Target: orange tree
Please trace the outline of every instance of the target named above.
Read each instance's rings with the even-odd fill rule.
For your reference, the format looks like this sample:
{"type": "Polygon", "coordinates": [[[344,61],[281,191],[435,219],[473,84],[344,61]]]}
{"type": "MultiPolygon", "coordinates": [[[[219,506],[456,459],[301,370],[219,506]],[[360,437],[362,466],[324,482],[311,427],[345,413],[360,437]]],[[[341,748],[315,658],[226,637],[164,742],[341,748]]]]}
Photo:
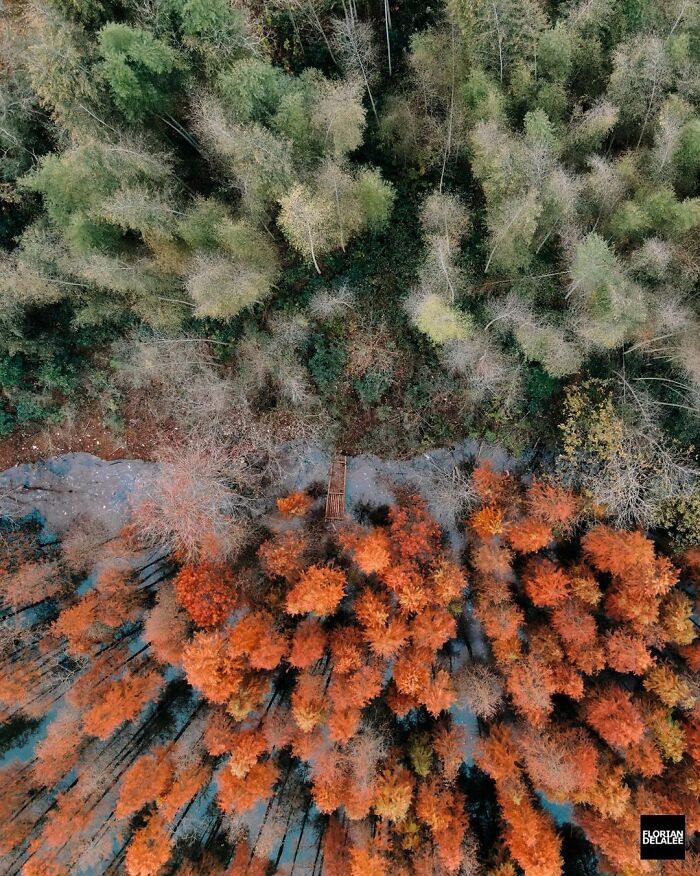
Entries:
{"type": "Polygon", "coordinates": [[[349,523],[329,528],[299,493],[281,503],[257,547],[246,548],[235,562],[186,562],[171,576],[142,575],[111,557],[79,592],[60,556],[53,560],[45,617],[23,612],[14,583],[9,604],[22,618],[0,693],[12,714],[55,715],[29,766],[4,767],[8,817],[0,828],[0,846],[22,873],[51,873],[117,862],[130,874],[186,872],[265,874],[284,853],[317,862],[318,874],[467,874],[484,867],[496,874],[555,875],[572,856],[572,832],[561,832],[546,806],[563,805],[577,825],[578,854],[597,854],[606,872],[657,871],[637,860],[636,829],[638,811],[684,812],[691,831],[697,828],[700,738],[696,700],[697,638],[692,616],[697,595],[697,560],[692,552],[672,563],[645,534],[585,523],[585,502],[546,479],[524,480],[482,464],[471,475],[476,501],[464,520],[465,563],[457,561],[420,497],[396,490],[396,503],[376,526],[349,523]],[[181,837],[196,838],[193,851],[181,837]]]}

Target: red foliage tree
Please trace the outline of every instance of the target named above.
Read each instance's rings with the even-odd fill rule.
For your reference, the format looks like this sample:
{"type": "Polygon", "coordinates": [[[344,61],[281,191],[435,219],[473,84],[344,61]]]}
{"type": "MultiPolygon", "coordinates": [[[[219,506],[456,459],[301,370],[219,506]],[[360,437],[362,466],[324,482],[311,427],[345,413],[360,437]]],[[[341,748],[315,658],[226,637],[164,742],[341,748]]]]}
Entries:
{"type": "Polygon", "coordinates": [[[239,778],[243,778],[255,764],[260,756],[267,751],[267,740],[264,733],[261,729],[247,728],[241,728],[234,732],[228,749],[231,753],[228,765],[233,775],[239,778]]]}
{"type": "MultiPolygon", "coordinates": [[[[236,846],[234,857],[229,867],[225,872],[225,876],[266,876],[269,866],[269,861],[260,858],[254,855],[248,843],[244,840],[240,840],[236,846]]],[[[201,876],[208,876],[209,870],[206,874],[202,872],[201,876]]]]}
{"type": "Polygon", "coordinates": [[[513,737],[523,764],[535,787],[544,792],[550,800],[562,803],[578,798],[592,787],[598,779],[598,752],[591,736],[580,728],[560,727],[554,720],[543,730],[526,725],[518,727],[513,737]]]}
{"type": "Polygon", "coordinates": [[[562,872],[563,863],[561,854],[560,841],[550,817],[540,810],[535,809],[524,790],[520,789],[511,793],[499,788],[498,799],[508,826],[505,832],[505,840],[510,854],[528,876],[556,876],[562,872]]]}
{"type": "Polygon", "coordinates": [[[255,669],[271,670],[277,667],[289,648],[289,644],[287,638],[277,630],[274,618],[268,611],[256,611],[246,615],[228,630],[228,645],[226,651],[232,657],[248,656],[250,666],[255,669]]]}
{"type": "Polygon", "coordinates": [[[14,608],[35,604],[60,593],[65,587],[67,582],[61,571],[59,564],[55,561],[48,561],[40,563],[24,562],[14,574],[5,576],[1,586],[6,602],[14,608]]]}
{"type": "Polygon", "coordinates": [[[185,648],[183,654],[183,663],[188,680],[194,687],[199,688],[207,699],[214,703],[223,704],[238,691],[244,679],[246,663],[242,658],[231,654],[228,645],[228,637],[221,631],[199,631],[185,648]]]}
{"type": "Polygon", "coordinates": [[[468,737],[465,727],[457,724],[451,727],[441,723],[433,732],[433,749],[441,763],[443,776],[447,782],[451,782],[455,780],[460,767],[466,756],[468,745],[468,737]]]}
{"type": "Polygon", "coordinates": [[[223,812],[241,814],[249,810],[260,801],[267,799],[272,795],[274,787],[279,777],[279,770],[271,760],[257,762],[247,773],[244,777],[236,777],[231,770],[224,767],[218,774],[218,804],[223,812]]]}
{"type": "Polygon", "coordinates": [[[0,796],[0,856],[8,856],[13,848],[24,843],[33,831],[37,820],[37,813],[31,808],[31,800],[33,793],[31,786],[27,783],[24,773],[24,766],[18,760],[0,768],[0,780],[2,784],[3,792],[0,796]]]}
{"type": "Polygon", "coordinates": [[[570,586],[568,578],[564,571],[549,559],[540,559],[529,563],[523,574],[523,581],[526,593],[535,606],[542,607],[551,607],[563,602],[569,592],[570,586]]]}
{"type": "Polygon", "coordinates": [[[174,579],[174,587],[178,600],[198,626],[209,627],[218,625],[228,617],[236,604],[237,592],[234,577],[230,569],[224,566],[206,563],[200,563],[196,565],[187,564],[182,567],[174,579]]]}
{"type": "Polygon", "coordinates": [[[182,651],[186,641],[190,621],[187,612],[183,609],[178,601],[172,588],[162,584],[158,594],[156,604],[145,616],[142,635],[144,641],[150,643],[154,657],[160,663],[166,665],[171,664],[177,666],[182,663],[182,651]]]}
{"type": "Polygon", "coordinates": [[[143,806],[161,796],[173,781],[176,766],[168,755],[165,747],[161,746],[138,758],[123,776],[119,797],[115,809],[116,818],[124,818],[141,809],[143,806]]]}
{"type": "Polygon", "coordinates": [[[38,782],[47,786],[52,786],[72,769],[78,762],[87,738],[82,731],[82,718],[79,712],[71,708],[64,708],[49,726],[46,737],[37,743],[34,750],[36,761],[34,772],[38,782]]]}
{"type": "Polygon", "coordinates": [[[512,576],[512,565],[513,555],[510,550],[495,539],[490,539],[486,541],[480,541],[474,548],[472,555],[472,561],[475,568],[484,576],[492,576],[500,580],[509,580],[512,576]]]}
{"type": "Polygon", "coordinates": [[[209,713],[204,734],[204,747],[211,756],[217,757],[232,750],[235,743],[236,729],[234,722],[222,711],[212,709],[209,713]]]}
{"type": "Polygon", "coordinates": [[[495,536],[499,536],[504,534],[508,527],[504,510],[493,504],[489,504],[472,514],[468,522],[470,527],[480,538],[485,539],[495,536]]]}
{"type": "Polygon", "coordinates": [[[429,563],[439,551],[440,528],[428,513],[424,501],[416,495],[398,493],[398,503],[391,507],[389,513],[389,531],[396,562],[400,564],[411,563],[429,563]]]}
{"type": "Polygon", "coordinates": [[[95,590],[99,597],[97,612],[97,620],[105,626],[117,629],[125,623],[134,621],[140,616],[142,602],[141,593],[138,588],[134,586],[131,570],[119,564],[113,564],[100,569],[95,578],[95,590]]]}
{"type": "Polygon", "coordinates": [[[390,764],[378,776],[374,801],[374,808],[377,815],[395,822],[401,822],[408,812],[413,798],[415,780],[410,772],[404,767],[398,764],[390,764]]]}
{"type": "Polygon", "coordinates": [[[446,557],[442,557],[431,568],[428,579],[429,580],[433,603],[440,606],[447,606],[456,601],[460,603],[464,596],[468,585],[468,578],[464,570],[446,557]]]}
{"type": "Polygon", "coordinates": [[[598,632],[595,618],[589,608],[583,603],[575,599],[567,599],[555,607],[551,614],[552,625],[563,642],[570,649],[581,649],[591,645],[597,641],[598,632]]]}
{"type": "Polygon", "coordinates": [[[642,675],[654,664],[654,659],[650,653],[645,639],[639,635],[619,628],[608,633],[605,640],[606,655],[609,666],[618,672],[642,675]]]}
{"type": "Polygon", "coordinates": [[[519,769],[518,765],[519,753],[516,747],[511,727],[503,722],[499,722],[491,725],[488,736],[479,738],[474,754],[475,762],[498,783],[503,781],[517,778],[519,774],[519,769]]]}
{"type": "Polygon", "coordinates": [[[347,530],[339,534],[339,542],[343,548],[350,552],[353,559],[362,573],[368,575],[380,572],[387,568],[391,562],[391,541],[385,529],[376,527],[368,531],[356,530],[347,530]]]}
{"type": "Polygon", "coordinates": [[[353,607],[355,615],[363,630],[364,638],[375,655],[382,657],[389,658],[395,655],[409,639],[409,625],[403,618],[396,617],[388,595],[366,588],[355,598],[353,607]]]}
{"type": "Polygon", "coordinates": [[[574,494],[558,485],[534,478],[527,491],[526,497],[529,513],[534,517],[544,521],[553,527],[565,527],[570,523],[577,513],[577,502],[574,494]]]}
{"type": "Polygon", "coordinates": [[[630,532],[615,530],[600,524],[583,537],[582,544],[585,552],[590,561],[600,570],[621,576],[641,566],[650,566],[654,559],[654,550],[653,543],[639,532],[634,531],[630,532]]]}
{"type": "Polygon", "coordinates": [[[506,538],[511,547],[518,553],[526,554],[538,551],[546,547],[552,539],[553,535],[551,525],[543,520],[533,517],[524,517],[513,522],[508,529],[506,538]]]}
{"type": "Polygon", "coordinates": [[[394,666],[393,679],[399,691],[409,696],[421,699],[431,679],[432,652],[426,648],[418,648],[413,646],[404,650],[397,659],[394,666]]]}
{"type": "Polygon", "coordinates": [[[439,858],[447,873],[456,873],[460,868],[462,862],[461,847],[467,828],[467,819],[464,811],[465,803],[464,796],[454,788],[441,786],[437,779],[432,779],[419,786],[416,801],[416,816],[429,826],[437,845],[439,858]]]}
{"type": "Polygon", "coordinates": [[[638,773],[645,778],[651,778],[662,774],[664,766],[661,754],[653,739],[644,736],[638,743],[631,744],[625,751],[625,759],[629,772],[638,773]]]}
{"type": "Polygon", "coordinates": [[[69,653],[77,656],[89,654],[104,635],[96,627],[98,619],[99,603],[99,595],[92,590],[73,605],[63,609],[52,627],[53,634],[57,636],[64,636],[67,641],[67,649],[69,653]]]}
{"type": "Polygon", "coordinates": [[[367,848],[352,847],[350,850],[350,876],[389,876],[388,863],[386,859],[380,852],[367,848]]]}
{"type": "Polygon", "coordinates": [[[552,707],[551,698],[554,691],[554,681],[551,670],[546,664],[529,654],[526,660],[515,663],[509,668],[506,680],[506,686],[515,707],[533,726],[540,727],[544,725],[550,715],[552,707]]]}
{"type": "Polygon", "coordinates": [[[128,876],[155,876],[167,863],[170,857],[172,848],[172,840],[163,820],[157,814],[152,816],[144,827],[136,831],[126,852],[125,864],[128,876]]]}
{"type": "Polygon", "coordinates": [[[398,601],[402,614],[409,614],[419,612],[425,609],[430,601],[430,595],[426,581],[414,564],[408,563],[392,565],[382,573],[382,580],[393,593],[398,601]]]}
{"type": "Polygon", "coordinates": [[[345,626],[339,626],[332,633],[330,637],[330,646],[333,670],[337,674],[346,674],[357,670],[366,662],[368,654],[361,631],[355,627],[345,626]]]}
{"type": "Polygon", "coordinates": [[[160,449],[157,455],[159,464],[155,477],[133,512],[132,527],[141,541],[154,546],[165,547],[184,562],[217,561],[236,554],[246,539],[245,525],[236,514],[239,499],[231,477],[241,470],[241,462],[235,452],[211,433],[200,430],[191,434],[187,442],[160,449]]]}
{"type": "Polygon", "coordinates": [[[344,572],[340,569],[319,565],[312,565],[301,574],[297,583],[288,593],[286,606],[289,614],[305,614],[311,612],[321,615],[333,615],[343,597],[347,580],[344,572]]]}
{"type": "Polygon", "coordinates": [[[323,837],[322,845],[324,861],[324,866],[327,876],[345,876],[349,869],[349,853],[345,830],[337,818],[331,817],[323,837]]]}
{"type": "Polygon", "coordinates": [[[109,738],[119,726],[128,721],[132,721],[140,713],[144,706],[155,698],[161,690],[163,683],[162,675],[154,671],[149,671],[139,675],[128,673],[122,678],[112,683],[106,691],[102,701],[96,704],[86,711],[83,717],[83,727],[86,733],[104,740],[109,738]]]}
{"type": "Polygon", "coordinates": [[[180,810],[192,801],[202,788],[210,781],[212,773],[211,766],[200,763],[196,759],[180,767],[172,783],[159,802],[159,810],[167,822],[172,823],[180,810]]]}
{"type": "Polygon", "coordinates": [[[454,617],[447,609],[437,608],[429,608],[424,612],[415,616],[410,625],[410,636],[415,647],[429,649],[435,652],[456,635],[456,622],[454,617]]]}
{"type": "Polygon", "coordinates": [[[303,732],[309,732],[321,721],[327,709],[324,693],[325,682],[323,676],[316,676],[305,673],[298,678],[292,698],[292,713],[297,724],[303,732]]]}
{"type": "Polygon", "coordinates": [[[423,690],[419,697],[420,701],[425,705],[429,713],[436,717],[443,711],[447,710],[456,702],[456,695],[450,674],[445,669],[438,669],[423,690]]]}
{"type": "Polygon", "coordinates": [[[588,724],[610,745],[614,747],[624,748],[641,740],[646,729],[641,714],[632,701],[630,694],[617,685],[611,683],[597,691],[590,694],[584,703],[584,717],[588,724]]]}
{"type": "Polygon", "coordinates": [[[297,531],[290,531],[277,535],[262,544],[258,550],[258,555],[262,565],[267,574],[273,577],[279,577],[291,582],[295,581],[303,566],[304,556],[307,550],[307,543],[303,534],[297,531]]]}
{"type": "Polygon", "coordinates": [[[513,490],[511,480],[507,472],[495,472],[492,462],[488,459],[482,459],[472,473],[472,484],[480,498],[485,502],[493,501],[506,503],[513,497],[513,490]]]}
{"type": "Polygon", "coordinates": [[[291,652],[288,658],[290,665],[300,669],[308,669],[322,657],[328,644],[328,638],[318,619],[311,617],[303,620],[296,628],[292,640],[291,652]]]}
{"type": "Polygon", "coordinates": [[[288,517],[303,517],[308,513],[314,502],[313,498],[303,491],[296,491],[289,494],[285,497],[278,498],[276,501],[277,508],[282,515],[288,517]]]}

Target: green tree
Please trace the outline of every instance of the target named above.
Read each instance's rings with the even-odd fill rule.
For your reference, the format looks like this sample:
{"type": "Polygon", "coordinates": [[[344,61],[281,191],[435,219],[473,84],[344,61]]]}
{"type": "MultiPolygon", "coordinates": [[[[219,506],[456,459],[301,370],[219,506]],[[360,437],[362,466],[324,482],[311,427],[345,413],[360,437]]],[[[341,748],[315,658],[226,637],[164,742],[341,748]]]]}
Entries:
{"type": "Polygon", "coordinates": [[[240,122],[257,122],[263,124],[268,123],[278,108],[283,95],[290,89],[289,80],[294,80],[268,61],[260,58],[246,58],[238,61],[228,69],[219,74],[216,81],[218,95],[232,117],[240,122]]]}
{"type": "Polygon", "coordinates": [[[0,181],[12,182],[30,167],[35,154],[45,151],[46,124],[47,120],[40,111],[39,102],[26,68],[22,61],[29,49],[29,41],[26,35],[12,27],[6,26],[0,30],[0,54],[4,58],[0,71],[0,181]]]}
{"type": "Polygon", "coordinates": [[[314,120],[318,128],[324,147],[329,150],[335,160],[340,160],[359,147],[362,142],[366,119],[366,114],[362,102],[363,86],[361,80],[348,79],[337,82],[325,82],[319,98],[314,109],[314,120]]]}
{"type": "Polygon", "coordinates": [[[547,19],[539,3],[534,0],[450,0],[449,6],[460,28],[464,42],[481,67],[494,73],[501,84],[510,80],[519,62],[533,69],[542,32],[547,28],[547,19]]]}
{"type": "Polygon", "coordinates": [[[99,33],[98,44],[101,61],[97,68],[109,87],[116,105],[127,120],[132,123],[142,122],[148,115],[166,112],[170,107],[178,73],[183,67],[183,62],[173,48],[146,30],[119,23],[111,23],[104,26],[99,33]]]}
{"type": "Polygon", "coordinates": [[[468,338],[473,330],[472,322],[469,316],[446,302],[441,295],[431,292],[417,294],[409,302],[409,312],[417,329],[426,335],[437,345],[441,345],[451,341],[458,341],[468,338]]]}
{"type": "Polygon", "coordinates": [[[542,211],[536,192],[530,191],[523,196],[508,199],[489,212],[488,221],[491,249],[484,269],[487,273],[492,265],[497,271],[512,273],[525,269],[530,263],[533,253],[532,245],[538,225],[538,219],[542,211]]]}
{"type": "Polygon", "coordinates": [[[208,96],[201,100],[195,111],[195,127],[202,141],[221,163],[240,189],[244,209],[253,216],[265,216],[272,206],[288,189],[295,177],[291,143],[257,122],[243,124],[232,119],[222,103],[214,97],[208,96]]]}
{"type": "Polygon", "coordinates": [[[237,59],[257,49],[259,40],[254,34],[254,27],[244,6],[221,0],[168,0],[167,3],[179,17],[181,31],[185,44],[203,57],[209,69],[218,69],[225,68],[237,59]]]}
{"type": "Polygon", "coordinates": [[[567,339],[564,333],[559,327],[540,321],[534,323],[526,322],[518,326],[515,331],[515,336],[519,346],[525,356],[528,360],[541,363],[545,371],[552,377],[563,377],[577,372],[581,368],[583,356],[580,347],[575,343],[567,339]]]}
{"type": "Polygon", "coordinates": [[[380,231],[387,225],[395,199],[395,192],[393,187],[390,183],[383,179],[379,170],[372,168],[362,168],[356,176],[355,189],[355,195],[362,218],[362,226],[372,231],[380,231]]]}
{"type": "Polygon", "coordinates": [[[673,71],[666,44],[658,36],[639,36],[617,47],[614,56],[614,66],[608,85],[608,95],[612,103],[619,108],[622,122],[633,127],[633,132],[640,142],[646,132],[652,130],[665,96],[673,83],[673,71]]]}
{"type": "Polygon", "coordinates": [[[466,233],[470,225],[470,218],[468,209],[458,196],[443,192],[435,191],[426,198],[421,211],[421,225],[426,238],[442,238],[445,246],[448,251],[458,246],[461,239],[466,233]]]}
{"type": "Polygon", "coordinates": [[[84,144],[74,145],[61,154],[49,154],[42,159],[34,170],[20,181],[25,189],[41,194],[48,217],[72,245],[82,252],[91,249],[112,249],[118,246],[122,235],[116,225],[100,218],[100,209],[108,199],[123,187],[160,187],[172,180],[168,157],[148,152],[137,143],[124,140],[114,144],[87,140],[84,144]]]}
{"type": "Polygon", "coordinates": [[[175,199],[174,193],[166,189],[151,192],[146,186],[134,186],[121,188],[101,204],[99,212],[104,219],[126,231],[130,230],[140,233],[144,240],[151,238],[172,237],[173,220],[184,214],[173,206],[175,199]]]}
{"type": "Polygon", "coordinates": [[[566,80],[572,67],[574,38],[566,23],[560,20],[553,27],[543,30],[539,34],[537,50],[537,57],[538,73],[555,80],[566,80]]]}
{"type": "Polygon", "coordinates": [[[321,198],[314,195],[308,187],[296,184],[289,193],[280,199],[280,211],[278,222],[283,232],[292,246],[313,263],[318,273],[322,273],[317,259],[331,246],[330,226],[333,221],[334,209],[329,197],[321,198]]]}
{"type": "Polygon", "coordinates": [[[599,148],[617,122],[619,115],[619,109],[609,101],[602,98],[577,118],[572,120],[571,133],[574,148],[589,152],[599,148]]]}
{"type": "Polygon", "coordinates": [[[28,41],[26,60],[27,70],[32,86],[42,105],[48,109],[56,121],[69,132],[86,131],[94,132],[101,127],[99,116],[102,95],[92,67],[96,59],[95,48],[82,28],[65,20],[56,9],[49,6],[32,6],[28,16],[31,37],[28,41]]]}
{"type": "Polygon", "coordinates": [[[626,277],[615,254],[605,240],[595,233],[591,233],[576,246],[570,270],[572,282],[568,295],[573,301],[578,312],[577,329],[580,336],[593,346],[605,349],[609,349],[620,345],[631,330],[644,323],[646,316],[646,303],[641,289],[626,277]]]}
{"type": "MultiPolygon", "coordinates": [[[[206,245],[195,249],[195,255],[186,279],[186,288],[195,304],[197,314],[223,320],[232,318],[242,310],[266,299],[270,294],[279,269],[279,261],[276,248],[268,235],[258,230],[250,223],[241,219],[235,221],[219,215],[212,227],[206,245]]],[[[200,207],[200,216],[208,206],[203,203],[200,207]]],[[[216,210],[211,208],[211,215],[216,215],[216,210]]]]}
{"type": "Polygon", "coordinates": [[[222,254],[201,254],[196,257],[193,263],[191,272],[186,280],[187,291],[195,303],[197,315],[224,320],[230,319],[244,309],[265,299],[269,294],[274,268],[268,264],[261,266],[253,262],[236,261],[222,254]]]}
{"type": "Polygon", "coordinates": [[[317,203],[332,204],[329,218],[333,228],[328,230],[329,239],[335,241],[335,245],[330,248],[338,246],[344,251],[349,240],[361,229],[363,222],[363,217],[360,206],[356,197],[356,183],[352,176],[339,165],[331,161],[322,168],[317,179],[317,192],[316,199],[317,203]]]}

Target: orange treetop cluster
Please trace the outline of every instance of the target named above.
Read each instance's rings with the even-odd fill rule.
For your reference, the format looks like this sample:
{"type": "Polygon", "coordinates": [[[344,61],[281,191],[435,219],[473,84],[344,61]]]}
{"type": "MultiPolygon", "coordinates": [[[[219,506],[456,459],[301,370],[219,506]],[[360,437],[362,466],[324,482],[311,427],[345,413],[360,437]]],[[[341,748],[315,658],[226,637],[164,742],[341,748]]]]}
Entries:
{"type": "Polygon", "coordinates": [[[683,812],[692,832],[700,823],[700,737],[696,674],[700,659],[693,617],[700,565],[692,550],[675,565],[641,532],[618,531],[599,523],[580,531],[582,502],[570,492],[544,480],[523,481],[482,463],[472,475],[477,501],[464,521],[469,574],[444,545],[440,529],[417,496],[399,492],[382,525],[325,528],[308,496],[297,493],[279,500],[277,530],[234,564],[186,562],[173,577],[143,588],[133,562],[108,560],[82,595],[72,589],[61,556],[9,569],[6,600],[21,611],[21,579],[33,601],[47,608],[47,616],[17,627],[19,652],[0,688],[8,713],[39,717],[61,705],[29,767],[15,762],[4,768],[0,854],[15,855],[24,874],[61,874],[92,860],[98,868],[114,854],[114,836],[122,837],[118,859],[130,876],[155,876],[176,863],[180,873],[264,874],[293,822],[316,837],[317,872],[331,876],[473,874],[484,868],[496,876],[555,876],[565,862],[560,832],[538,796],[570,807],[609,873],[661,873],[655,863],[637,860],[638,812],[683,812]],[[492,779],[502,841],[489,847],[467,796],[469,775],[462,767],[474,744],[476,764],[492,779]],[[200,864],[185,855],[179,838],[200,801],[215,800],[202,823],[226,824],[235,844],[228,860],[203,842],[200,864]],[[191,688],[177,689],[180,669],[191,688]]]}

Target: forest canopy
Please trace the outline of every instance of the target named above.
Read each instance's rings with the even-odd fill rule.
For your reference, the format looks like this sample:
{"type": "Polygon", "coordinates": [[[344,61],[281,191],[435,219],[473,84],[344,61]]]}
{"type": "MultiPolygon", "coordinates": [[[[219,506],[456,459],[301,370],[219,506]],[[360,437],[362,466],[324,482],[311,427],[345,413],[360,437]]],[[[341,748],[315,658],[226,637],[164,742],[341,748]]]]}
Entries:
{"type": "Polygon", "coordinates": [[[448,2],[444,5],[262,2],[67,3],[50,0],[8,6],[2,28],[1,112],[2,224],[0,283],[0,431],[35,437],[43,427],[70,436],[87,409],[118,443],[137,448],[130,413],[147,391],[158,420],[179,415],[165,385],[149,369],[143,351],[181,351],[183,379],[195,379],[190,344],[200,344],[209,359],[193,420],[210,422],[224,393],[246,407],[248,420],[283,440],[291,432],[344,443],[346,450],[405,453],[468,436],[499,441],[518,453],[534,445],[558,449],[572,486],[596,491],[620,523],[660,524],[669,519],[668,501],[697,502],[698,320],[697,304],[700,144],[697,3],[682,0],[660,5],[643,0],[448,2]],[[610,442],[582,453],[571,446],[570,435],[609,429],[610,442]]]}
{"type": "Polygon", "coordinates": [[[0,14],[0,469],[29,464],[0,476],[0,870],[13,876],[221,874],[260,876],[576,876],[697,874],[700,785],[698,587],[700,580],[700,3],[696,0],[363,0],[8,0],[0,14]],[[121,491],[110,508],[71,510],[85,485],[65,484],[74,450],[148,470],[147,488],[121,491]],[[323,518],[324,483],[298,474],[346,455],[389,472],[334,522],[323,518]],[[639,813],[685,814],[688,846],[684,863],[639,859],[639,813]],[[45,492],[73,525],[53,531],[32,500],[45,492]]]}
{"type": "MultiPolygon", "coordinates": [[[[587,500],[549,481],[499,472],[483,460],[470,475],[472,498],[464,524],[466,563],[457,562],[420,496],[396,488],[394,505],[376,510],[375,521],[326,527],[322,499],[301,490],[278,499],[276,510],[236,560],[188,559],[184,541],[165,564],[140,548],[150,504],[122,536],[106,540],[78,518],[62,544],[42,545],[31,526],[9,533],[10,557],[3,579],[3,596],[15,619],[3,643],[2,718],[21,727],[40,721],[46,728],[30,759],[16,758],[0,769],[4,786],[0,848],[13,873],[113,872],[142,876],[169,873],[292,873],[353,874],[555,874],[566,871],[661,874],[656,862],[638,861],[639,812],[684,813],[690,835],[700,827],[697,603],[700,559],[696,548],[672,560],[642,533],[595,523],[579,535],[587,500]],[[89,570],[88,588],[74,585],[89,570]]],[[[670,872],[693,873],[698,855],[689,851],[686,865],[670,872]]]]}

